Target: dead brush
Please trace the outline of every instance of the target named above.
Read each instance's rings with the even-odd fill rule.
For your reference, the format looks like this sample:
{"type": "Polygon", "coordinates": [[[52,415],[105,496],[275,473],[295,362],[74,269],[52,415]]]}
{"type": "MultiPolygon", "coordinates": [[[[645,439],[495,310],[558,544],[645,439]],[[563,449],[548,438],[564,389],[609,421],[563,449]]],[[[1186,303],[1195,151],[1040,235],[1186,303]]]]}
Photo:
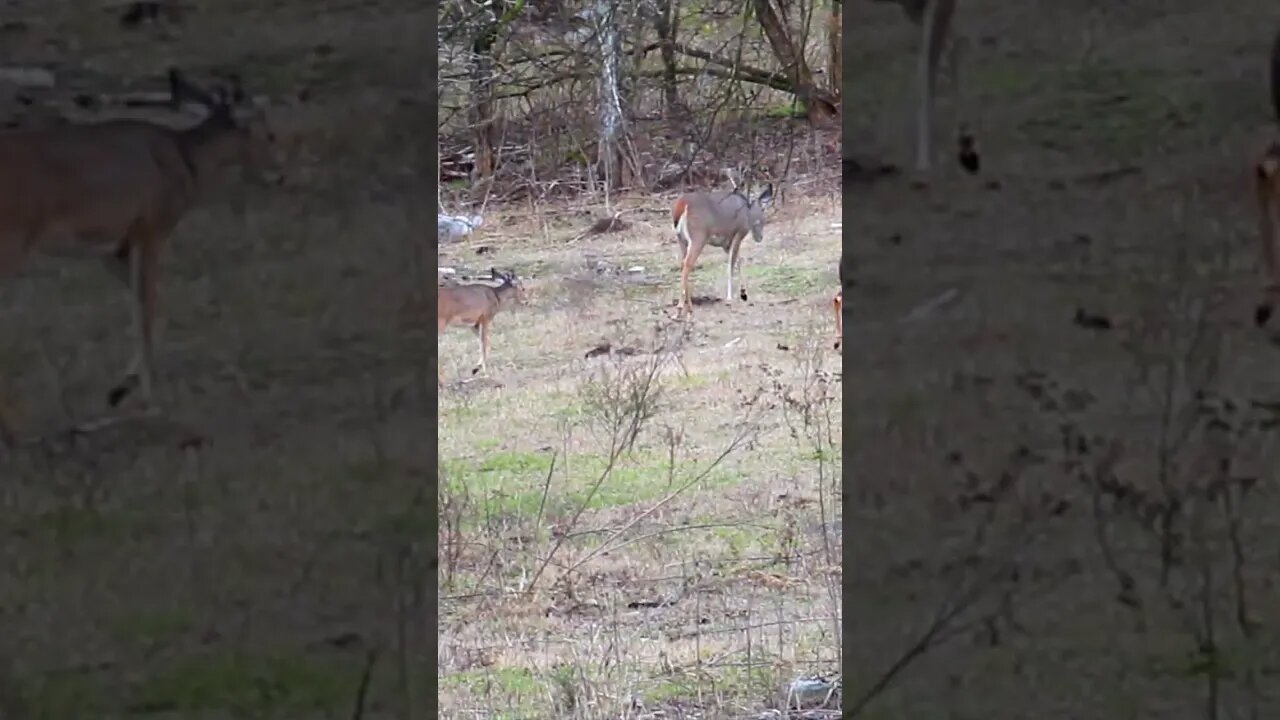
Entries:
{"type": "Polygon", "coordinates": [[[464,523],[475,511],[474,500],[464,483],[451,483],[448,477],[440,472],[437,483],[437,506],[439,521],[438,539],[439,557],[439,576],[442,589],[452,590],[467,558],[466,550],[469,542],[464,532],[464,523]]]}
{"type": "MultiPolygon", "coordinates": [[[[1190,634],[1197,663],[1215,664],[1225,647],[1247,647],[1257,641],[1258,622],[1250,601],[1259,591],[1250,565],[1257,552],[1246,544],[1264,521],[1253,499],[1266,489],[1263,479],[1249,469],[1249,456],[1260,452],[1280,422],[1280,402],[1229,397],[1201,387],[1178,393],[1174,385],[1163,398],[1153,444],[1124,438],[1112,431],[1100,430],[1089,413],[1092,403],[1078,400],[1090,394],[1058,383],[1041,373],[1024,373],[1018,381],[1044,418],[1057,428],[1058,443],[1052,459],[1059,472],[1082,491],[1106,574],[1111,578],[1115,602],[1129,610],[1142,628],[1153,627],[1172,612],[1177,631],[1190,634]],[[1134,537],[1143,538],[1153,558],[1134,557],[1134,537]]],[[[1246,660],[1234,669],[1249,703],[1258,702],[1257,680],[1262,668],[1246,660]]],[[[1204,673],[1206,700],[1216,708],[1221,701],[1218,673],[1204,673]]],[[[1055,502],[1055,515],[1068,510],[1066,499],[1055,502]]]]}
{"type": "MultiPolygon", "coordinates": [[[[578,393],[586,415],[593,427],[612,443],[617,443],[619,452],[631,452],[642,429],[665,409],[667,404],[666,392],[661,380],[661,372],[671,358],[677,358],[687,331],[656,325],[654,331],[654,349],[643,355],[609,353],[607,358],[581,386],[578,393]]],[[[625,336],[629,334],[624,325],[619,334],[625,336]]]]}

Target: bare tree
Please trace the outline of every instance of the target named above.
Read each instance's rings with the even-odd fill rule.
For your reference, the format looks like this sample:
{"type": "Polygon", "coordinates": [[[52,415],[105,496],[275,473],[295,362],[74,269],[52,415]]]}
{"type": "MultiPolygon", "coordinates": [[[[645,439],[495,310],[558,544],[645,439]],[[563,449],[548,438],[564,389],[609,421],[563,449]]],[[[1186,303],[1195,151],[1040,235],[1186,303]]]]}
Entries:
{"type": "MultiPolygon", "coordinates": [[[[700,9],[700,16],[720,21],[680,25],[681,0],[644,0],[636,5],[615,0],[561,0],[527,4],[520,0],[445,0],[440,9],[440,111],[438,124],[442,182],[482,184],[488,198],[511,199],[523,193],[615,193],[626,187],[660,187],[717,177],[724,166],[760,165],[760,152],[789,153],[794,134],[808,130],[788,115],[768,115],[759,108],[795,103],[813,125],[832,126],[839,112],[839,4],[826,0],[724,0],[700,9]],[[757,142],[764,132],[773,135],[776,142],[757,142]]],[[[810,152],[815,165],[830,165],[817,157],[831,152],[829,144],[810,152]]],[[[791,168],[792,164],[774,161],[773,166],[791,168]]]]}
{"type": "Polygon", "coordinates": [[[664,103],[664,112],[668,117],[681,107],[678,90],[677,77],[678,72],[675,49],[677,29],[677,17],[672,0],[653,0],[651,7],[653,25],[658,37],[662,66],[662,87],[664,103]]]}
{"type": "Polygon", "coordinates": [[[621,185],[622,160],[621,143],[624,122],[620,90],[620,72],[621,38],[619,29],[620,11],[618,4],[612,0],[597,0],[593,15],[596,25],[596,36],[601,58],[598,90],[599,108],[599,165],[602,170],[606,209],[608,211],[610,193],[621,185]]]}
{"type": "Polygon", "coordinates": [[[753,0],[755,11],[765,35],[784,72],[790,76],[795,94],[804,103],[809,120],[817,124],[829,124],[839,116],[837,94],[821,87],[816,83],[804,53],[805,33],[800,33],[799,42],[785,22],[785,13],[790,4],[784,2],[775,7],[773,0],[753,0]]]}
{"type": "Polygon", "coordinates": [[[828,88],[835,97],[839,98],[842,86],[842,0],[831,0],[827,31],[828,71],[828,88]]]}

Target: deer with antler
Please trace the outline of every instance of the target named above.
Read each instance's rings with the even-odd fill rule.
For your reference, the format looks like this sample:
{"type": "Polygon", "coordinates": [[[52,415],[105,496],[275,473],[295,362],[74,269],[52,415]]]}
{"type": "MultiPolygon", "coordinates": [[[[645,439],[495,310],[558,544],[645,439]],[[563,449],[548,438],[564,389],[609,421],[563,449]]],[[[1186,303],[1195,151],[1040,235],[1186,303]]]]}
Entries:
{"type": "MultiPolygon", "coordinates": [[[[1268,278],[1262,302],[1256,307],[1254,318],[1256,325],[1260,327],[1267,325],[1273,315],[1275,302],[1280,295],[1280,144],[1272,141],[1255,164],[1255,189],[1258,206],[1261,249],[1264,270],[1268,278]]],[[[1269,60],[1270,70],[1270,97],[1275,118],[1280,123],[1280,30],[1274,36],[1269,60]]]]}
{"type": "Polygon", "coordinates": [[[170,69],[167,77],[173,107],[192,100],[205,114],[201,122],[180,130],[151,121],[124,119],[0,133],[0,276],[15,274],[32,253],[99,259],[130,291],[136,335],[136,350],[122,381],[108,393],[108,404],[115,406],[137,387],[146,405],[152,401],[159,267],[162,249],[179,222],[196,203],[207,178],[221,167],[237,163],[260,171],[260,176],[273,183],[280,180],[271,147],[274,140],[263,114],[245,94],[237,77],[212,94],[189,82],[177,69],[170,69]]]}

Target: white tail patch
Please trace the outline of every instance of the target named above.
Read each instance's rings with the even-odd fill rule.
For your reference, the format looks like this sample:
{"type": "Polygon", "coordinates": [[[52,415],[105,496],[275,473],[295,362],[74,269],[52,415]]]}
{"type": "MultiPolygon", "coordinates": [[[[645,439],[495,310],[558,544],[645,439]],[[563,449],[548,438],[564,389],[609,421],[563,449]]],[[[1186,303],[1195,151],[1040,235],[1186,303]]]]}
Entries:
{"type": "Polygon", "coordinates": [[[692,239],[689,233],[687,221],[688,215],[688,207],[681,214],[676,226],[676,232],[683,240],[691,246],[692,244],[692,239]]]}

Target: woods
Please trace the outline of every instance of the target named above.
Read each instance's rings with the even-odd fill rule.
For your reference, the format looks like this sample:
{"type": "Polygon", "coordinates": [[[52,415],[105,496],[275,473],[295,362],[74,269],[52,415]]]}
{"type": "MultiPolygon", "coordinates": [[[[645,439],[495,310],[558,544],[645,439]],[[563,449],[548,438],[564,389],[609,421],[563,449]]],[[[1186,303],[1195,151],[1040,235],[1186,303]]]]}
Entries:
{"type": "Polygon", "coordinates": [[[477,197],[514,197],[526,192],[557,196],[631,189],[658,190],[717,177],[726,166],[744,172],[833,158],[839,147],[841,3],[823,0],[780,3],[776,0],[647,0],[637,3],[614,0],[504,0],[497,2],[450,0],[439,7],[441,181],[477,197]]]}

